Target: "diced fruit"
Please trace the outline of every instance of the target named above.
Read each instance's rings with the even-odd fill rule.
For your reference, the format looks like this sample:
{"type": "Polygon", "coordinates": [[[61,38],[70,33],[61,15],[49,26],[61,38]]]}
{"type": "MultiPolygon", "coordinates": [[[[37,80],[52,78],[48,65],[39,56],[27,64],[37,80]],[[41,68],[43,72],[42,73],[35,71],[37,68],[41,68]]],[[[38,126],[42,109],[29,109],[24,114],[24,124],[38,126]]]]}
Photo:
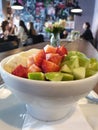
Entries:
{"type": "Polygon", "coordinates": [[[86,71],[85,67],[77,67],[79,68],[74,68],[73,70],[73,74],[76,80],[77,79],[81,79],[85,78],[86,71]]]}
{"type": "Polygon", "coordinates": [[[38,50],[38,53],[34,55],[31,56],[27,61],[27,66],[30,66],[31,64],[35,64],[40,67],[43,60],[44,58],[45,60],[45,54],[44,50],[40,50],[39,52],[38,50]]]}
{"type": "Polygon", "coordinates": [[[56,53],[57,49],[57,48],[50,45],[46,45],[44,48],[45,53],[56,53]]]}
{"type": "Polygon", "coordinates": [[[62,73],[58,72],[48,72],[50,73],[45,73],[45,77],[47,80],[54,81],[61,81],[63,77],[62,73]]]}
{"type": "Polygon", "coordinates": [[[95,58],[91,58],[90,61],[88,68],[94,70],[94,71],[98,71],[98,62],[95,58]]]}
{"type": "Polygon", "coordinates": [[[78,51],[69,51],[68,54],[69,57],[76,55],[75,56],[77,55],[79,57],[85,57],[87,56],[83,53],[78,51]]]}
{"type": "Polygon", "coordinates": [[[71,74],[66,73],[62,73],[63,75],[62,81],[65,81],[74,80],[74,76],[71,74]]]}
{"type": "Polygon", "coordinates": [[[27,67],[30,67],[33,63],[34,65],[34,60],[33,56],[29,56],[27,60],[27,67]]]}
{"type": "Polygon", "coordinates": [[[62,56],[58,55],[60,54],[54,53],[50,53],[46,54],[46,60],[50,61],[58,65],[60,65],[60,64],[62,60],[62,56]]]}
{"type": "Polygon", "coordinates": [[[86,77],[89,77],[97,73],[97,71],[90,69],[86,69],[86,77]]]}
{"type": "Polygon", "coordinates": [[[18,65],[12,72],[12,74],[20,77],[27,78],[27,68],[22,65],[18,65]]]}
{"type": "Polygon", "coordinates": [[[72,73],[71,69],[69,68],[67,64],[64,64],[61,68],[60,70],[61,72],[72,73]]]}
{"type": "Polygon", "coordinates": [[[39,68],[41,67],[39,67],[35,64],[33,64],[28,68],[28,72],[40,72],[43,71],[39,68]]]}
{"type": "Polygon", "coordinates": [[[82,66],[87,68],[90,62],[90,60],[88,58],[84,57],[78,57],[79,59],[79,66],[82,66]]]}
{"type": "Polygon", "coordinates": [[[34,80],[45,80],[44,75],[44,73],[40,72],[35,72],[31,73],[28,73],[28,78],[34,80]]]}
{"type": "Polygon", "coordinates": [[[57,48],[57,53],[61,55],[61,56],[65,56],[63,55],[68,54],[67,49],[63,46],[61,46],[57,48]]]}
{"type": "MultiPolygon", "coordinates": [[[[15,68],[12,72],[11,70],[12,74],[13,74],[20,77],[32,79],[37,80],[42,80],[59,81],[65,81],[82,79],[93,75],[97,73],[98,71],[98,60],[94,58],[87,58],[86,55],[81,52],[77,51],[71,51],[67,52],[67,50],[64,46],[54,47],[50,45],[46,45],[43,49],[35,51],[34,52],[30,57],[26,53],[26,57],[22,59],[25,59],[25,65],[23,64],[14,65],[16,67],[12,67],[15,68]],[[27,67],[24,67],[25,66],[27,67]]],[[[15,60],[13,64],[17,63],[16,60],[15,60]]],[[[30,53],[31,55],[31,52],[30,53]]]]}
{"type": "Polygon", "coordinates": [[[73,56],[70,58],[70,62],[71,60],[73,62],[71,66],[72,68],[76,68],[79,67],[79,58],[77,56],[73,56]]]}
{"type": "Polygon", "coordinates": [[[66,63],[68,66],[69,67],[72,69],[75,68],[79,67],[79,62],[78,57],[74,57],[70,58],[70,60],[67,60],[66,63]]]}
{"type": "Polygon", "coordinates": [[[52,62],[51,61],[43,60],[42,65],[43,66],[41,66],[44,73],[51,72],[56,72],[60,70],[60,66],[59,66],[52,62]]]}

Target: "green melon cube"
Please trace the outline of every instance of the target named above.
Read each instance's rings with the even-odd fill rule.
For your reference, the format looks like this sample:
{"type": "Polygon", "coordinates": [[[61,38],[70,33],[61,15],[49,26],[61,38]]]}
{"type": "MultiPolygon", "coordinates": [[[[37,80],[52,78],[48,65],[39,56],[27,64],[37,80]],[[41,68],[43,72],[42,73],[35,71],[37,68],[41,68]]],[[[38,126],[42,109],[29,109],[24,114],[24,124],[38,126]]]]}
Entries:
{"type": "Polygon", "coordinates": [[[85,78],[85,75],[86,71],[85,67],[77,67],[79,68],[74,68],[73,70],[73,74],[76,80],[77,79],[81,79],[85,78]]]}
{"type": "Polygon", "coordinates": [[[62,73],[60,72],[47,72],[49,73],[45,73],[45,77],[47,80],[54,81],[61,81],[63,77],[62,73]]]}
{"type": "Polygon", "coordinates": [[[64,64],[61,68],[60,70],[61,72],[72,73],[71,69],[69,68],[67,64],[64,64]]]}
{"type": "Polygon", "coordinates": [[[67,81],[74,80],[74,76],[72,74],[64,73],[63,72],[63,76],[62,81],[67,81]]]}
{"type": "Polygon", "coordinates": [[[44,73],[40,72],[31,72],[33,73],[28,73],[28,78],[34,80],[45,80],[44,73]]]}

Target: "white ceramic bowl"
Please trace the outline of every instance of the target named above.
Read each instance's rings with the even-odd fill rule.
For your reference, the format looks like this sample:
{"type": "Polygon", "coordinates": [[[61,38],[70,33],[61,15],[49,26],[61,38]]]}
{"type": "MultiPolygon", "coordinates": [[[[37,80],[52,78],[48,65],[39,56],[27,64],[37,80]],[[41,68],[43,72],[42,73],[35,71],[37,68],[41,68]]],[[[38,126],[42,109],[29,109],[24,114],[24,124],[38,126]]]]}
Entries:
{"type": "Polygon", "coordinates": [[[6,57],[8,58],[3,59],[0,64],[0,72],[3,79],[6,85],[15,95],[29,106],[29,110],[33,117],[38,118],[36,119],[47,121],[51,121],[60,119],[64,117],[71,112],[73,104],[81,98],[87,95],[95,86],[98,81],[98,73],[88,78],[82,79],[83,80],[69,81],[60,81],[56,82],[44,81],[39,81],[26,79],[15,76],[7,72],[4,68],[5,63],[9,60],[10,57],[6,57]]]}

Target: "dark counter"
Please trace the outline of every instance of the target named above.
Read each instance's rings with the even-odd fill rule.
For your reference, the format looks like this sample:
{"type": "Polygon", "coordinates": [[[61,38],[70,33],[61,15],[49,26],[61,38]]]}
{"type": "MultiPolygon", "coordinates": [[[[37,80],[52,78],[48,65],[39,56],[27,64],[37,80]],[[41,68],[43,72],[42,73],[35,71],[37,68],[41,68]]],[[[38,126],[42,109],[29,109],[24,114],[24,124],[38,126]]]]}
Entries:
{"type": "MultiPolygon", "coordinates": [[[[96,49],[91,45],[92,44],[84,40],[78,40],[71,42],[63,40],[62,39],[61,44],[65,45],[65,47],[69,50],[77,50],[84,53],[89,57],[94,57],[98,59],[98,53],[96,49]]],[[[10,55],[12,55],[18,53],[22,51],[25,51],[30,49],[35,48],[41,49],[42,48],[46,45],[50,43],[48,42],[42,42],[44,43],[40,43],[28,46],[21,47],[17,49],[12,50],[4,52],[0,52],[0,61],[6,57],[10,55]]]]}

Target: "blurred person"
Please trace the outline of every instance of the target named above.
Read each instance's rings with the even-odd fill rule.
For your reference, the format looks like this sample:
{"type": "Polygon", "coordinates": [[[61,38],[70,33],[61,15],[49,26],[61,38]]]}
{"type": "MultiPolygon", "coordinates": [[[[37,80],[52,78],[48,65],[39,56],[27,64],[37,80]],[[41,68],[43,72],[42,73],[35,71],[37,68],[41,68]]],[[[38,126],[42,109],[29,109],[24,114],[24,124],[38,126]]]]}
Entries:
{"type": "Polygon", "coordinates": [[[91,42],[94,47],[94,40],[92,32],[90,28],[90,23],[89,22],[85,22],[83,25],[83,27],[84,31],[82,35],[80,35],[80,38],[82,38],[90,42],[90,44],[91,42]]]}
{"type": "Polygon", "coordinates": [[[3,31],[1,38],[0,37],[0,42],[8,41],[6,42],[12,41],[17,42],[15,43],[19,44],[19,38],[18,40],[17,36],[14,35],[14,27],[10,28],[9,22],[6,20],[5,19],[2,23],[1,28],[2,26],[2,33],[3,31]]]}
{"type": "Polygon", "coordinates": [[[24,47],[27,43],[28,35],[28,30],[23,20],[20,20],[19,25],[18,31],[16,31],[16,34],[20,40],[20,46],[23,45],[24,47]]]}
{"type": "Polygon", "coordinates": [[[17,40],[17,37],[13,35],[14,33],[14,26],[10,26],[9,22],[6,20],[2,22],[2,29],[3,33],[2,38],[5,40],[11,41],[12,40],[17,40]]]}
{"type": "Polygon", "coordinates": [[[61,31],[60,36],[61,39],[66,38],[67,38],[68,34],[69,33],[65,30],[67,29],[65,29],[61,31]]]}
{"type": "Polygon", "coordinates": [[[7,39],[9,34],[10,34],[9,29],[9,23],[6,19],[5,21],[3,21],[1,26],[2,28],[3,35],[2,36],[4,39],[5,41],[7,39]]]}
{"type": "Polygon", "coordinates": [[[95,48],[98,49],[98,26],[95,34],[95,48]]]}
{"type": "Polygon", "coordinates": [[[33,22],[29,22],[28,29],[30,39],[31,37],[33,42],[33,43],[37,43],[45,41],[44,40],[44,38],[42,34],[37,34],[37,33],[34,27],[33,22]]]}
{"type": "Polygon", "coordinates": [[[15,35],[15,24],[14,26],[12,19],[9,23],[9,31],[11,35],[15,35]]]}
{"type": "Polygon", "coordinates": [[[37,33],[34,27],[34,26],[33,22],[29,22],[28,27],[29,36],[33,37],[31,36],[33,35],[37,35],[37,33]]]}

